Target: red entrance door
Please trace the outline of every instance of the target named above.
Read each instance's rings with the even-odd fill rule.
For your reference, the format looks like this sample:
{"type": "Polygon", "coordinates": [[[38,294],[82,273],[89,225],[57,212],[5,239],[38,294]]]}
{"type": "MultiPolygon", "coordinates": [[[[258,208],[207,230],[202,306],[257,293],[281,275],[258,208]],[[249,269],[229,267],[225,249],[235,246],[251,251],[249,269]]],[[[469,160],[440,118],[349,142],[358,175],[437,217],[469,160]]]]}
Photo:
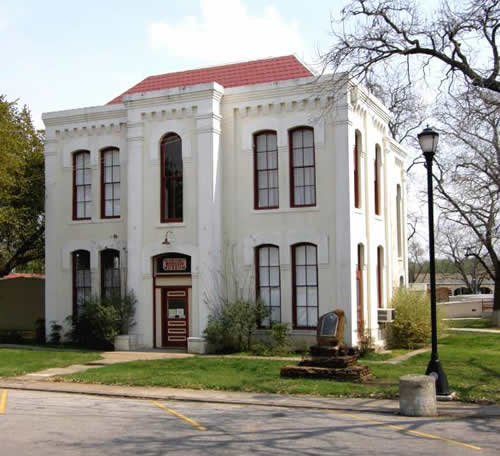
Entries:
{"type": "Polygon", "coordinates": [[[165,347],[187,347],[188,327],[188,309],[187,288],[167,288],[163,289],[162,302],[162,345],[165,347]]]}

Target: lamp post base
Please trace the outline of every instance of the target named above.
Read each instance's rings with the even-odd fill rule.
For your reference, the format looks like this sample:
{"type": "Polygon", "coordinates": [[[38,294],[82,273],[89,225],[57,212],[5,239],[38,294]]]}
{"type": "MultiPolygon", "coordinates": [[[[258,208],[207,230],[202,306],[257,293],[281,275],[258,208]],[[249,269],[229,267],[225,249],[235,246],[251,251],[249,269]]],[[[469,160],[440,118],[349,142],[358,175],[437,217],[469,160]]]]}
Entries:
{"type": "Polygon", "coordinates": [[[436,394],[439,396],[447,396],[451,394],[448,383],[447,377],[438,359],[431,359],[427,367],[426,374],[435,378],[436,382],[436,394]]]}

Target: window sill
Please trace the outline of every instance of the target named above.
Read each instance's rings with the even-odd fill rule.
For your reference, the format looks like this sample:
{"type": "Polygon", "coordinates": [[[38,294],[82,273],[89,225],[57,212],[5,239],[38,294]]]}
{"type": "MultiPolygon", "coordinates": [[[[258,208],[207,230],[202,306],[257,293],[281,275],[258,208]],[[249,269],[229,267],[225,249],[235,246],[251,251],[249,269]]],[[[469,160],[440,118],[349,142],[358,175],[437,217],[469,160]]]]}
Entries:
{"type": "Polygon", "coordinates": [[[288,208],[266,209],[252,209],[252,214],[260,214],[273,213],[277,214],[286,213],[292,213],[315,212],[320,212],[320,207],[316,205],[316,206],[293,207],[288,208]]]}
{"type": "Polygon", "coordinates": [[[295,335],[311,335],[316,336],[317,334],[317,329],[313,328],[292,328],[290,332],[291,335],[297,334],[295,335]]]}
{"type": "Polygon", "coordinates": [[[100,219],[96,219],[74,220],[69,220],[68,223],[70,225],[79,225],[90,224],[111,223],[120,223],[124,220],[123,219],[122,217],[114,217],[116,218],[100,219]]]}
{"type": "Polygon", "coordinates": [[[185,222],[163,222],[156,225],[157,230],[158,229],[167,228],[181,228],[186,226],[185,222]]]}

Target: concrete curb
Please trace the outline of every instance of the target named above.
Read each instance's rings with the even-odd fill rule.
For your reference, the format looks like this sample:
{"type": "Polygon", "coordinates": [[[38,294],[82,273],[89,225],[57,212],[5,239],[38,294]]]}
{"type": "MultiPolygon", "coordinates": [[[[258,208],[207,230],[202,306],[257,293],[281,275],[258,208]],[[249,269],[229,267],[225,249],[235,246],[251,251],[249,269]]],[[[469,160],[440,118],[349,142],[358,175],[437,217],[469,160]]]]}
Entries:
{"type": "MultiPolygon", "coordinates": [[[[337,411],[341,412],[368,413],[395,415],[399,414],[399,400],[372,399],[328,398],[311,396],[241,393],[201,390],[188,390],[168,388],[148,388],[112,385],[81,384],[58,382],[18,382],[0,381],[0,389],[77,394],[106,397],[148,400],[157,400],[217,404],[248,406],[337,411]]],[[[438,408],[439,417],[466,418],[500,418],[500,405],[482,406],[475,404],[451,403],[439,403],[438,408]]]]}

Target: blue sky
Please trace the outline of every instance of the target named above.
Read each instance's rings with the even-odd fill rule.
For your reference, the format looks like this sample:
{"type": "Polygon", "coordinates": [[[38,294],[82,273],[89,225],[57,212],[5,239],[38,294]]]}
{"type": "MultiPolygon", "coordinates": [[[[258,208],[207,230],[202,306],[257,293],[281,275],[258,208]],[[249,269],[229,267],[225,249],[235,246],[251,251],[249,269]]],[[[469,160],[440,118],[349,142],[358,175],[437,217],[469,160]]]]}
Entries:
{"type": "Polygon", "coordinates": [[[51,111],[103,104],[147,76],[203,66],[294,53],[308,62],[317,61],[318,49],[326,49],[329,43],[330,15],[338,16],[344,0],[205,0],[163,1],[89,0],[85,2],[48,0],[43,1],[1,0],[0,5],[0,57],[2,64],[0,72],[0,93],[6,94],[9,100],[17,99],[31,108],[35,125],[42,128],[41,113],[51,111]]]}

